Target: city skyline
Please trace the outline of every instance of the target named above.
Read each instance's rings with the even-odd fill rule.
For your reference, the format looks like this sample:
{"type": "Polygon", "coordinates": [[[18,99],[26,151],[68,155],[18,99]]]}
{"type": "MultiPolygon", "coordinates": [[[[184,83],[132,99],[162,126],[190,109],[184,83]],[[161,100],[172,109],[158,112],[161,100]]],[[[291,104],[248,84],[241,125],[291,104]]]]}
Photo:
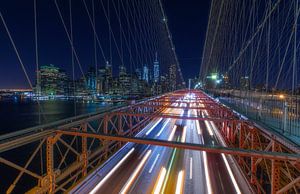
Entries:
{"type": "MultiPolygon", "coordinates": [[[[183,6],[177,3],[166,1],[162,2],[166,10],[166,14],[180,63],[186,79],[197,76],[195,73],[199,68],[200,59],[198,56],[201,52],[202,47],[201,43],[205,35],[209,2],[197,3],[197,7],[204,11],[198,12],[196,8],[188,3],[183,6]],[[183,20],[177,20],[178,14],[182,15],[183,20]],[[188,24],[193,30],[185,30],[188,24]],[[190,12],[181,11],[184,8],[190,12]],[[192,68],[183,68],[188,65],[192,68]]],[[[41,2],[37,2],[37,14],[38,18],[37,22],[38,38],[39,65],[46,64],[54,64],[66,70],[68,74],[72,74],[71,53],[67,38],[62,25],[57,15],[55,6],[53,2],[48,0],[41,2]],[[51,31],[51,36],[46,35],[51,31]]],[[[35,72],[35,61],[33,7],[33,3],[18,2],[19,6],[16,8],[14,2],[1,2],[0,5],[4,9],[3,16],[19,51],[26,70],[32,82],[34,82],[35,72]],[[20,21],[23,25],[13,25],[15,21],[20,21]],[[13,14],[14,12],[23,13],[19,15],[13,14]],[[17,33],[20,31],[24,33],[17,33]]],[[[0,88],[29,88],[25,75],[21,68],[4,28],[2,23],[0,29],[2,46],[0,48],[0,79],[0,88]],[[9,74],[14,76],[6,76],[9,74]]],[[[84,16],[82,19],[74,18],[74,38],[76,38],[77,44],[83,45],[83,49],[77,48],[82,67],[86,72],[90,65],[94,65],[93,34],[82,3],[74,2],[73,8],[75,13],[79,13],[84,16]],[[82,34],[88,34],[83,36],[82,34]]],[[[107,28],[106,20],[98,19],[104,16],[98,10],[96,14],[97,25],[99,28],[99,36],[100,40],[103,45],[103,50],[108,61],[110,61],[109,52],[110,48],[106,33],[99,27],[104,26],[107,28]]],[[[119,53],[125,55],[126,48],[124,38],[123,43],[123,52],[112,49],[112,67],[113,71],[117,71],[118,67],[122,63],[119,58],[119,53]]],[[[146,58],[149,61],[142,61],[140,64],[136,63],[131,63],[125,59],[124,63],[127,69],[132,72],[136,69],[134,66],[142,66],[145,64],[150,64],[150,59],[155,58],[155,52],[146,58]]],[[[101,49],[97,47],[98,65],[104,65],[106,61],[102,59],[101,49]]],[[[61,9],[67,14],[68,7],[67,3],[60,3],[61,9]]],[[[75,63],[75,74],[80,77],[80,67],[75,63]]],[[[112,27],[116,28],[115,20],[112,27]]],[[[161,70],[167,72],[168,68],[161,70]]],[[[162,62],[163,69],[166,65],[162,62]]],[[[87,5],[91,8],[91,3],[87,5]]]]}

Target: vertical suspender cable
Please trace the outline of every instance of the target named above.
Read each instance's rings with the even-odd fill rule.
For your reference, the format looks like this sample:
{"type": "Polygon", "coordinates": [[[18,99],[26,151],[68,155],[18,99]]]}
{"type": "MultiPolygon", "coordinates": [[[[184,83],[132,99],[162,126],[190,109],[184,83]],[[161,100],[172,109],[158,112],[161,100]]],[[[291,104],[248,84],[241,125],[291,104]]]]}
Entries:
{"type": "Polygon", "coordinates": [[[75,78],[75,74],[74,57],[74,53],[72,48],[73,42],[73,23],[72,16],[73,18],[72,13],[72,3],[71,1],[73,0],[69,0],[69,15],[70,31],[70,38],[72,43],[71,46],[71,56],[72,72],[72,77],[73,93],[73,99],[74,109],[74,113],[75,117],[77,115],[76,100],[76,89],[75,78]]]}

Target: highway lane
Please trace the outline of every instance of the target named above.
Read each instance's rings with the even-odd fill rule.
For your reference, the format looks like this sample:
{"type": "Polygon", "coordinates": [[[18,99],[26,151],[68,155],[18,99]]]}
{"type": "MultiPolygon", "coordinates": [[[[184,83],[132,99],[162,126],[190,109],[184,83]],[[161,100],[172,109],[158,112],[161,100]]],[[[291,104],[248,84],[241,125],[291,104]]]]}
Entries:
{"type": "MultiPolygon", "coordinates": [[[[196,151],[190,150],[185,150],[184,155],[184,162],[186,171],[185,184],[185,190],[184,188],[185,193],[196,193],[208,193],[207,188],[207,184],[203,160],[203,152],[196,151]],[[203,181],[198,181],[201,180],[203,181]]],[[[201,135],[199,129],[197,129],[196,122],[198,121],[187,121],[187,128],[189,131],[186,138],[186,142],[193,143],[202,143],[201,135]]],[[[190,116],[195,116],[194,111],[190,111],[190,116]]]]}
{"type": "MultiPolygon", "coordinates": [[[[210,162],[208,163],[209,169],[211,182],[212,192],[215,193],[229,193],[227,194],[236,193],[242,193],[241,190],[242,190],[233,174],[227,158],[228,157],[223,154],[207,153],[207,160],[210,162]]],[[[205,130],[202,131],[203,139],[203,143],[213,145],[222,145],[216,136],[216,128],[213,122],[211,121],[200,121],[199,123],[201,128],[205,130]]],[[[196,114],[201,117],[205,117],[209,116],[208,112],[206,110],[204,111],[200,111],[196,114]]]]}
{"type": "MultiPolygon", "coordinates": [[[[139,165],[147,151],[147,150],[151,150],[151,156],[149,155],[145,164],[149,166],[150,162],[147,161],[152,161],[156,160],[160,162],[158,163],[168,162],[167,157],[171,152],[165,149],[167,148],[157,146],[137,145],[130,143],[128,143],[107,162],[103,166],[101,169],[92,176],[87,178],[87,180],[80,186],[74,188],[71,193],[89,193],[87,192],[97,193],[103,191],[110,193],[114,193],[121,190],[130,178],[135,169],[139,165]],[[132,152],[128,156],[126,155],[128,152],[132,152]],[[120,161],[126,157],[127,158],[120,163],[120,161]],[[100,189],[95,189],[98,185],[100,189]],[[152,156],[156,155],[154,159],[152,156]],[[158,153],[160,157],[157,157],[158,153]],[[116,168],[114,167],[119,166],[116,168]]],[[[157,119],[157,121],[153,122],[144,129],[138,136],[146,136],[149,138],[158,138],[167,139],[170,132],[163,130],[166,128],[170,128],[175,123],[170,119],[157,119]]],[[[156,169],[151,164],[152,169],[150,175],[154,176],[158,173],[156,169]]]]}
{"type": "MultiPolygon", "coordinates": [[[[228,162],[226,163],[223,155],[219,154],[214,154],[190,150],[183,150],[157,146],[138,145],[129,143],[109,160],[99,171],[82,186],[77,188],[76,192],[85,193],[231,193],[239,193],[232,180],[232,176],[228,169],[228,162]]],[[[168,119],[158,119],[148,126],[138,135],[150,138],[162,139],[172,141],[178,141],[194,143],[218,144],[219,143],[213,134],[212,124],[204,122],[168,119]]],[[[179,109],[166,110],[166,112],[175,114],[196,116],[206,116],[201,114],[203,113],[185,109],[184,112],[179,109]]]]}
{"type": "MultiPolygon", "coordinates": [[[[141,156],[145,154],[145,150],[150,147],[146,145],[137,145],[132,143],[128,143],[118,152],[112,156],[110,160],[105,163],[101,169],[97,172],[92,175],[94,176],[89,177],[83,185],[73,189],[71,193],[90,193],[88,192],[97,193],[103,191],[107,191],[104,193],[110,193],[119,192],[141,160],[141,156]],[[98,186],[99,189],[94,189],[98,186]]],[[[152,128],[152,126],[147,127],[142,131],[141,136],[147,135],[145,136],[154,138],[163,126],[166,120],[159,119],[155,122],[152,123],[156,124],[157,123],[156,127],[152,128]],[[147,131],[150,134],[146,135],[147,131]]]]}

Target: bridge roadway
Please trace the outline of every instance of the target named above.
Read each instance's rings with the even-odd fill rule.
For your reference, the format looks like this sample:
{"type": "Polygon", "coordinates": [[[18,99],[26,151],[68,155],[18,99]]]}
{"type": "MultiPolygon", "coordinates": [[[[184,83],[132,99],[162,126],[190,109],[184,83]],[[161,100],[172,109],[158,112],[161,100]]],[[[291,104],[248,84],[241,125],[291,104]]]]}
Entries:
{"type": "MultiPolygon", "coordinates": [[[[226,193],[230,194],[237,193],[248,193],[247,188],[242,187],[233,174],[232,169],[232,164],[225,155],[188,150],[183,150],[158,146],[140,145],[128,143],[116,153],[98,169],[91,174],[83,181],[78,185],[72,189],[70,193],[173,193],[226,193]]],[[[164,119],[155,119],[136,136],[174,141],[179,141],[192,143],[209,144],[217,145],[219,142],[215,135],[215,128],[214,123],[207,121],[164,119]]],[[[169,113],[202,117],[208,112],[196,112],[196,110],[169,108],[164,112],[169,113]]],[[[173,103],[178,106],[182,105],[179,103],[173,103]]]]}

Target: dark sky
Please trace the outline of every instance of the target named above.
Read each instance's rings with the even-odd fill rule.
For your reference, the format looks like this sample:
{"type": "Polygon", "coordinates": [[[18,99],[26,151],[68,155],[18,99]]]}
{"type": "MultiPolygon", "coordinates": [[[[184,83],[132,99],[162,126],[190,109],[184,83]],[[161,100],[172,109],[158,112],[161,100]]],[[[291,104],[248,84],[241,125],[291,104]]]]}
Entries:
{"type": "MultiPolygon", "coordinates": [[[[173,0],[163,0],[164,7],[168,18],[168,22],[182,70],[185,79],[192,77],[198,76],[201,60],[203,46],[205,38],[206,27],[208,19],[210,0],[204,0],[199,1],[195,0],[178,1],[173,0]]],[[[10,1],[0,1],[0,10],[2,13],[14,39],[26,69],[33,83],[34,83],[35,62],[33,24],[33,0],[28,0],[24,1],[20,0],[14,0],[10,1]]],[[[38,18],[45,18],[38,22],[39,28],[39,34],[44,34],[39,37],[40,64],[54,64],[63,68],[70,72],[71,67],[69,61],[65,56],[70,54],[70,47],[66,36],[61,36],[64,32],[57,13],[53,13],[55,8],[52,0],[43,0],[38,6],[38,18]]],[[[29,87],[15,53],[10,43],[2,22],[0,22],[0,88],[27,88],[29,87]]],[[[83,52],[87,53],[80,59],[86,63],[93,63],[92,57],[87,54],[94,52],[90,44],[92,40],[92,36],[87,36],[81,29],[90,28],[88,22],[81,22],[84,24],[79,27],[74,26],[74,31],[78,32],[82,31],[80,37],[85,36],[84,40],[77,39],[75,43],[85,48],[83,52]]],[[[88,19],[81,16],[83,10],[74,8],[74,20],[76,21],[88,19]]],[[[99,15],[97,17],[104,17],[99,15]]]]}
{"type": "Polygon", "coordinates": [[[210,4],[210,0],[186,0],[182,1],[176,0],[164,0],[164,7],[168,17],[169,26],[171,31],[179,60],[181,64],[181,67],[185,80],[198,76],[201,62],[202,51],[204,44],[207,24],[208,20],[210,4]]]}

